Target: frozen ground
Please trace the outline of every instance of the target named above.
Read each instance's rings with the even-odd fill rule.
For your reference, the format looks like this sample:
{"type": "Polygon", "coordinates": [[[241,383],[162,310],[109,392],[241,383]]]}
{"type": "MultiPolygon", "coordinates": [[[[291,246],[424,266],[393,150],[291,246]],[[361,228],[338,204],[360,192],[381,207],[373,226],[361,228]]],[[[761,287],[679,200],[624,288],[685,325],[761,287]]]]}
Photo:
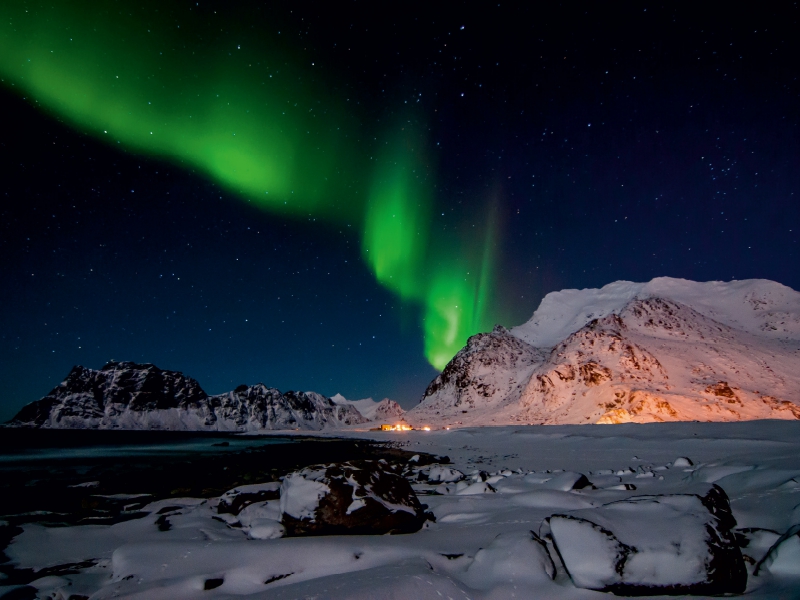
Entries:
{"type": "MultiPolygon", "coordinates": [[[[555,565],[529,532],[543,533],[542,522],[553,514],[591,515],[643,549],[637,557],[658,565],[671,564],[665,577],[689,566],[664,548],[678,539],[687,553],[697,546],[684,524],[694,519],[694,499],[654,503],[636,499],[641,496],[690,493],[714,483],[728,494],[748,571],[747,598],[800,597],[800,538],[793,534],[753,574],[757,565],[783,533],[800,523],[800,422],[755,421],[740,423],[683,423],[498,427],[424,432],[348,432],[346,436],[399,441],[409,450],[450,456],[451,465],[424,469],[430,482],[413,484],[421,500],[437,518],[415,534],[391,536],[346,536],[258,539],[278,534],[279,500],[253,503],[236,517],[218,514],[219,499],[164,500],[146,507],[147,516],[117,524],[53,528],[27,524],[5,552],[20,569],[41,569],[77,562],[76,573],[45,577],[33,582],[41,598],[206,598],[606,598],[602,593],[576,587],[556,555],[555,565]],[[570,489],[582,473],[594,486],[570,489]],[[457,470],[467,475],[467,481],[455,482],[457,470]]],[[[609,552],[602,539],[593,545],[562,547],[565,561],[581,561],[583,584],[615,575],[603,571],[609,552]]],[[[564,527],[580,521],[564,520],[552,532],[566,540],[576,533],[564,527]]]]}

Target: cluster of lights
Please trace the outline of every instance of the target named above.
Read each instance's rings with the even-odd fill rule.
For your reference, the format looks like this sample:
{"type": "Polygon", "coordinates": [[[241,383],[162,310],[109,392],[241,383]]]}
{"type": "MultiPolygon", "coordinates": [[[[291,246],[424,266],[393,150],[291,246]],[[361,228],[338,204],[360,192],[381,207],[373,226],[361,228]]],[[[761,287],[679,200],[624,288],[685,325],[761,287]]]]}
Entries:
{"type": "MultiPolygon", "coordinates": [[[[381,425],[381,431],[409,431],[414,429],[412,426],[404,422],[403,422],[392,425],[390,424],[385,424],[381,425]]],[[[424,426],[419,429],[424,431],[428,431],[432,430],[430,426],[424,426]]]]}

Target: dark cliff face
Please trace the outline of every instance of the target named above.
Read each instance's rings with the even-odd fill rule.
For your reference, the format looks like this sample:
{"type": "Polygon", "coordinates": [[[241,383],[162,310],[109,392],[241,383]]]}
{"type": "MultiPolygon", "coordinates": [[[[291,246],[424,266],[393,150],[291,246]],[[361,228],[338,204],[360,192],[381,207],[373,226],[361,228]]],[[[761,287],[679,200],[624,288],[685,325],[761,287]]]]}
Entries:
{"type": "Polygon", "coordinates": [[[107,363],[99,372],[99,377],[106,377],[106,400],[111,403],[127,406],[132,410],[142,411],[160,409],[198,407],[206,400],[207,395],[197,381],[178,372],[163,370],[151,364],[138,364],[129,362],[107,363]]]}
{"type": "Polygon", "coordinates": [[[282,392],[261,384],[250,386],[241,385],[231,392],[209,397],[196,380],[175,371],[162,370],[154,365],[129,362],[110,362],[97,371],[76,365],[64,380],[43,398],[24,407],[9,423],[16,426],[41,427],[153,427],[152,423],[145,425],[145,416],[174,408],[181,414],[191,412],[200,417],[201,429],[214,429],[223,421],[225,430],[280,429],[321,429],[330,424],[358,424],[366,421],[354,407],[339,407],[328,398],[313,392],[282,392]],[[134,414],[133,421],[128,417],[125,425],[119,425],[119,416],[134,414]]]}

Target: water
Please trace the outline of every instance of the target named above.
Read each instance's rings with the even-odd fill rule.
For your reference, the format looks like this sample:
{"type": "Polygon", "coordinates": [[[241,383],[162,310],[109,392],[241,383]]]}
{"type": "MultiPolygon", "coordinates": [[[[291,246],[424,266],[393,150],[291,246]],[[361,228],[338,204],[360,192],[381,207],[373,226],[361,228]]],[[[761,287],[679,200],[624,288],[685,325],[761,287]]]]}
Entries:
{"type": "Polygon", "coordinates": [[[0,466],[20,465],[29,462],[74,460],[118,457],[169,457],[226,454],[278,444],[289,444],[298,443],[300,438],[281,436],[246,436],[228,433],[148,431],[92,430],[53,430],[6,428],[0,430],[0,466]]]}
{"type": "Polygon", "coordinates": [[[0,428],[0,520],[16,526],[32,522],[55,526],[90,523],[112,523],[136,517],[138,509],[155,500],[180,497],[212,498],[241,485],[274,481],[289,472],[313,464],[372,458],[389,458],[399,452],[382,444],[365,441],[295,436],[259,436],[228,433],[99,430],[48,430],[0,428]]]}

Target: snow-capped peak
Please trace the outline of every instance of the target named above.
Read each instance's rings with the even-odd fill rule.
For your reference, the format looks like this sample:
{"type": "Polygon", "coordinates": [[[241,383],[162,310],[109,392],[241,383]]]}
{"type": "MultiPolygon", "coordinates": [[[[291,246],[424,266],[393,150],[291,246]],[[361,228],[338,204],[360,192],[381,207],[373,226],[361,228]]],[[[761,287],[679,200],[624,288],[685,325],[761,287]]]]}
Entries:
{"type": "Polygon", "coordinates": [[[661,276],[646,283],[617,281],[598,289],[569,289],[547,294],[529,321],[512,329],[511,333],[534,347],[552,348],[593,320],[620,313],[632,299],[659,298],[677,301],[723,324],[755,334],[776,338],[800,339],[800,293],[773,281],[759,279],[725,282],[698,282],[661,276]]]}

